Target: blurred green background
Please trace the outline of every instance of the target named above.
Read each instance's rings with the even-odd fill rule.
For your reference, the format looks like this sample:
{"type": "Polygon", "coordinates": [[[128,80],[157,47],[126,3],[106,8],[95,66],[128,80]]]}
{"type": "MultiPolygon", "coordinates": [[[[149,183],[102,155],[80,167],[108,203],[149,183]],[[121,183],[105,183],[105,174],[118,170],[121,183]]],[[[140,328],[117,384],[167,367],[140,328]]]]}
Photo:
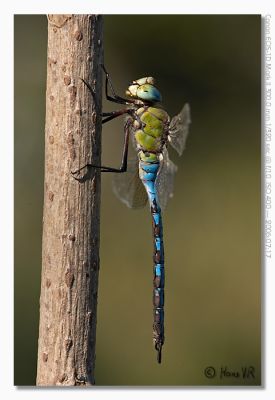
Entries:
{"type": "MultiPolygon", "coordinates": [[[[104,27],[105,64],[112,76],[117,92],[123,94],[130,80],[150,75],[155,76],[169,115],[177,114],[186,100],[191,104],[192,123],[186,149],[181,159],[171,150],[171,158],[179,167],[175,182],[175,194],[164,215],[164,226],[166,261],[166,340],[163,352],[163,364],[158,365],[152,343],[152,247],[150,214],[148,209],[133,211],[128,209],[113,196],[111,188],[111,175],[102,175],[101,242],[101,266],[98,308],[96,385],[260,385],[261,353],[260,330],[261,326],[260,211],[261,97],[261,17],[253,15],[124,16],[105,16],[104,27]],[[221,366],[235,372],[250,366],[255,367],[255,378],[219,377],[221,366]],[[205,376],[204,369],[213,365],[217,374],[212,380],[205,376]]],[[[15,311],[15,337],[14,360],[16,385],[35,385],[39,311],[43,190],[45,94],[47,35],[47,20],[45,16],[15,16],[15,311]]],[[[103,160],[105,165],[119,166],[122,151],[123,121],[117,119],[103,128],[103,160]]],[[[116,105],[104,102],[104,111],[111,111],[116,105]]]]}

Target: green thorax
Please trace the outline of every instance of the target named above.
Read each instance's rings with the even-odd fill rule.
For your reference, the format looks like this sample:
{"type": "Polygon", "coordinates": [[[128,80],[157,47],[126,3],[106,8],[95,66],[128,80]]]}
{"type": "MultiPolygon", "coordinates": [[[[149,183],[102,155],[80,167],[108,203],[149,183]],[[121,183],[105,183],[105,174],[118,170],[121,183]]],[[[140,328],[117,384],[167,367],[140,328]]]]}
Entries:
{"type": "Polygon", "coordinates": [[[166,128],[169,118],[168,114],[163,109],[152,107],[140,107],[136,112],[136,117],[134,125],[136,129],[134,133],[138,148],[141,149],[139,156],[142,161],[153,162],[157,161],[158,158],[156,153],[160,152],[162,148],[163,143],[166,137],[166,128]]]}

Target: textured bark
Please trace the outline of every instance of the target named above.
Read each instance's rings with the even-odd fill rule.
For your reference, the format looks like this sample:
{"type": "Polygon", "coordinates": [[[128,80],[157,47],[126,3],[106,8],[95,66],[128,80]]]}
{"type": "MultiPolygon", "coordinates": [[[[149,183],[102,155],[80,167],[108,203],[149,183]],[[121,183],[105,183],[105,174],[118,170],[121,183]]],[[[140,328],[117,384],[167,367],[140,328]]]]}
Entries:
{"type": "Polygon", "coordinates": [[[102,29],[102,17],[89,15],[48,15],[48,56],[45,143],[45,171],[43,235],[42,274],[40,306],[40,319],[38,353],[37,385],[47,386],[56,385],[94,385],[96,322],[96,316],[99,264],[99,224],[100,190],[100,172],[93,170],[80,182],[74,179],[70,173],[87,163],[100,164],[101,150],[101,95],[102,29]],[[91,95],[79,77],[89,81],[95,92],[95,99],[91,95]]]}

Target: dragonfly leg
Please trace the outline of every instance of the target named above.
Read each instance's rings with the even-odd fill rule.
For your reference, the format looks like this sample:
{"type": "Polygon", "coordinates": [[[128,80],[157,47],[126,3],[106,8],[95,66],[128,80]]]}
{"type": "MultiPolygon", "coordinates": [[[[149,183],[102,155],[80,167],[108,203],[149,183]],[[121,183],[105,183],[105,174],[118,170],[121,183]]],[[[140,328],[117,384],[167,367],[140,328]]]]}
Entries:
{"type": "Polygon", "coordinates": [[[105,93],[107,100],[120,104],[126,104],[124,105],[135,102],[131,99],[126,99],[121,97],[116,94],[114,89],[110,75],[103,64],[101,64],[101,66],[106,76],[105,83],[105,93]],[[109,95],[108,90],[108,85],[109,85],[111,92],[112,96],[109,95]]]}
{"type": "MultiPolygon", "coordinates": [[[[113,119],[126,113],[127,113],[131,114],[131,110],[127,109],[123,109],[121,110],[105,113],[104,112],[100,115],[103,117],[108,117],[104,119],[103,118],[102,123],[103,123],[107,122],[113,119]]],[[[94,99],[95,94],[93,89],[90,84],[86,81],[84,79],[80,78],[85,85],[86,85],[92,96],[94,99]]]]}
{"type": "Polygon", "coordinates": [[[130,129],[131,121],[126,121],[125,128],[124,127],[125,133],[122,159],[120,168],[116,168],[104,166],[98,166],[91,164],[87,164],[79,169],[71,173],[73,176],[79,174],[83,169],[87,168],[91,168],[100,169],[101,172],[106,172],[123,173],[127,171],[128,152],[129,142],[130,129]]]}
{"type": "MultiPolygon", "coordinates": [[[[120,97],[115,94],[112,84],[109,77],[109,74],[106,75],[105,90],[106,98],[111,101],[115,102],[119,104],[129,104],[129,102],[127,100],[120,97]],[[110,81],[111,88],[112,92],[115,97],[113,99],[112,97],[108,95],[108,82],[110,81]]],[[[82,78],[80,78],[80,79],[87,87],[91,94],[93,98],[95,97],[95,93],[93,89],[89,83],[82,78]]]]}
{"type": "MultiPolygon", "coordinates": [[[[107,100],[120,104],[125,104],[125,105],[133,103],[135,103],[136,102],[132,99],[126,99],[119,96],[115,93],[114,89],[110,75],[103,64],[101,64],[101,66],[106,75],[105,84],[105,93],[107,100]],[[108,86],[109,84],[112,96],[109,95],[108,90],[108,86]]],[[[93,89],[89,83],[82,78],[80,78],[85,85],[86,85],[90,92],[94,99],[95,93],[93,89]]]]}
{"type": "Polygon", "coordinates": [[[101,113],[102,117],[106,117],[102,120],[102,124],[103,124],[117,117],[127,113],[130,114],[132,113],[132,110],[125,108],[125,109],[114,111],[107,113],[101,113]]]}
{"type": "Polygon", "coordinates": [[[93,89],[89,83],[82,78],[80,77],[79,79],[86,85],[91,94],[94,100],[95,94],[95,93],[93,89]]]}

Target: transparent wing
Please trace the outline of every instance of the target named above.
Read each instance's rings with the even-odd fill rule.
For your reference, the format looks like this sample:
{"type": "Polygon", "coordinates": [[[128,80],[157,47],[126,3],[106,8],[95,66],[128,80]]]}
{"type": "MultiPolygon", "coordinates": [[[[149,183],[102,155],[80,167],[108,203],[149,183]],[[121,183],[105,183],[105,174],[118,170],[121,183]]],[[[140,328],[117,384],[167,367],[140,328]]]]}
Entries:
{"type": "Polygon", "coordinates": [[[173,148],[177,151],[179,155],[182,155],[184,148],[185,150],[185,145],[188,134],[189,128],[189,124],[191,123],[190,108],[189,104],[186,103],[179,114],[173,117],[169,125],[169,132],[168,139],[173,148]]]}
{"type": "Polygon", "coordinates": [[[177,167],[169,158],[168,152],[165,146],[162,153],[163,158],[160,163],[160,167],[157,176],[155,184],[156,186],[157,196],[162,210],[164,210],[166,206],[169,199],[173,197],[174,176],[177,170],[177,167]]]}
{"type": "Polygon", "coordinates": [[[128,161],[127,172],[120,174],[113,174],[113,178],[112,182],[113,190],[118,199],[122,201],[127,207],[132,208],[139,208],[144,207],[147,202],[147,194],[143,185],[139,177],[138,166],[138,161],[137,156],[136,158],[128,161]]]}

